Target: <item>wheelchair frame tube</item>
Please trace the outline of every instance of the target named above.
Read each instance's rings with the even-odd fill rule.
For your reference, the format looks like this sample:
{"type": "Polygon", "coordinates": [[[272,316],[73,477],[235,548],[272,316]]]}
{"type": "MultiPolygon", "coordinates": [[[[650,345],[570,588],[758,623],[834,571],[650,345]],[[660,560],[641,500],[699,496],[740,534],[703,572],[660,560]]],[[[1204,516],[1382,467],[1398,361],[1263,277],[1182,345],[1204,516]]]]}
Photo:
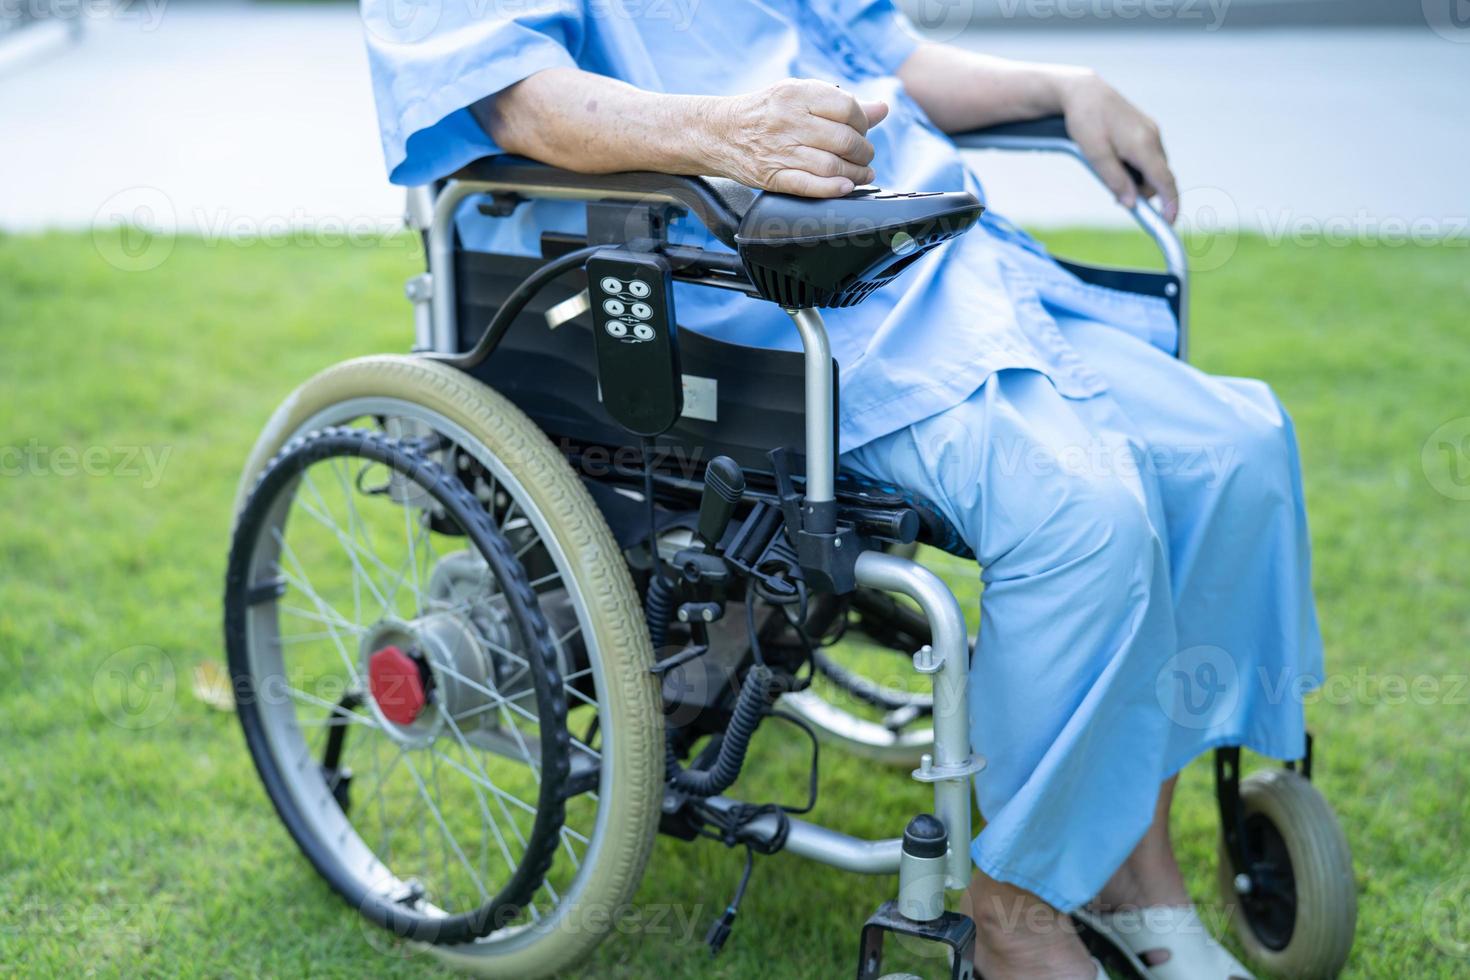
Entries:
{"type": "MultiPolygon", "coordinates": [[[[984,766],[983,760],[970,753],[968,703],[969,642],[960,604],[943,580],[916,562],[880,551],[865,551],[857,558],[856,573],[860,584],[909,596],[919,603],[932,629],[931,660],[940,666],[931,674],[934,693],[934,752],[914,774],[917,780],[934,783],[935,814],[945,826],[949,845],[944,861],[945,886],[953,890],[967,887],[971,876],[970,841],[970,778],[984,766]]],[[[788,831],[783,850],[845,871],[874,875],[899,873],[902,854],[902,838],[866,840],[795,818],[787,818],[788,831]]],[[[768,843],[776,839],[781,822],[775,814],[763,814],[742,825],[738,833],[744,839],[768,843]]],[[[740,804],[726,797],[711,797],[696,804],[724,815],[740,804]]]]}
{"type": "MultiPolygon", "coordinates": [[[[449,180],[433,200],[432,215],[427,232],[427,247],[431,294],[432,350],[445,354],[458,353],[458,333],[454,286],[454,218],[459,205],[473,194],[506,191],[525,198],[577,200],[623,200],[678,203],[674,198],[659,194],[551,187],[489,181],[449,180]]],[[[416,219],[421,220],[426,202],[411,191],[408,217],[410,224],[416,219]]]]}
{"type": "Polygon", "coordinates": [[[822,318],[817,309],[787,309],[796,326],[804,349],[805,400],[804,405],[806,478],[805,491],[806,503],[826,503],[835,500],[835,463],[837,454],[834,386],[831,348],[822,318]]]}
{"type": "MultiPolygon", "coordinates": [[[[868,840],[856,837],[793,817],[788,817],[788,834],[783,849],[797,856],[848,872],[872,875],[896,874],[900,868],[901,838],[868,840]]],[[[739,832],[741,837],[766,843],[774,840],[778,830],[778,816],[766,812],[742,825],[739,832]]],[[[723,815],[743,804],[726,797],[712,797],[702,801],[700,805],[723,815]]]]}
{"type": "Polygon", "coordinates": [[[913,774],[917,780],[934,783],[935,814],[945,826],[949,841],[946,869],[947,886],[958,890],[968,886],[971,872],[970,845],[971,829],[970,778],[984,763],[970,752],[968,700],[969,644],[965,620],[957,599],[941,578],[914,561],[879,551],[864,551],[856,560],[856,581],[865,586],[906,595],[918,602],[930,626],[932,657],[940,663],[937,672],[932,674],[934,739],[933,756],[926,754],[922,766],[913,774]]]}
{"type": "MultiPolygon", "coordinates": [[[[1150,203],[1140,197],[1130,211],[1133,218],[1155,243],[1164,259],[1166,268],[1179,282],[1179,336],[1177,356],[1179,360],[1188,360],[1189,326],[1188,300],[1189,294],[1187,260],[1182,243],[1175,230],[1150,203]]],[[[1101,178],[1074,141],[1053,136],[1033,136],[962,134],[954,137],[955,145],[962,149],[1064,153],[1079,161],[1088,172],[1101,182],[1101,178]]]]}

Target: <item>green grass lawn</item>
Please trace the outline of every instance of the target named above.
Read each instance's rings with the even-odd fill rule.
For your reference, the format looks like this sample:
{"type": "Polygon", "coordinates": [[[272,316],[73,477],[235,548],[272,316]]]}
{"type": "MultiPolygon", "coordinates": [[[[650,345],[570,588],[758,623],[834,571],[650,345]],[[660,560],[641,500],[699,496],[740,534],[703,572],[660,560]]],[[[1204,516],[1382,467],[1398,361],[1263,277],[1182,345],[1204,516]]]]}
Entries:
{"type": "MultiPolygon", "coordinates": [[[[399,238],[374,248],[210,244],[182,239],[156,270],[127,272],[104,261],[89,234],[0,238],[0,704],[0,974],[425,976],[434,962],[381,944],[313,873],[275,817],[247,757],[235,718],[203,704],[190,689],[196,663],[221,659],[220,598],[234,484],[246,453],[275,403],[317,368],[356,354],[405,349],[410,329],[401,284],[418,263],[417,245],[399,238]]],[[[1455,448],[1470,429],[1470,251],[1462,247],[1278,247],[1247,236],[1221,266],[1196,280],[1195,361],[1210,371],[1268,378],[1295,416],[1303,446],[1315,546],[1318,595],[1333,682],[1307,709],[1319,739],[1318,782],[1335,803],[1355,850],[1361,907],[1350,976],[1470,976],[1470,562],[1470,454],[1452,462],[1430,438],[1443,423],[1455,448]]],[[[742,856],[715,844],[660,840],[638,901],[676,913],[639,935],[613,935],[585,972],[586,977],[850,977],[859,924],[894,887],[781,857],[761,861],[730,946],[712,961],[699,939],[734,887],[742,856]]],[[[921,787],[904,777],[828,752],[817,818],[860,834],[888,837],[926,801],[921,787]]],[[[1207,760],[1186,771],[1177,811],[1176,837],[1196,896],[1212,897],[1216,825],[1207,760]]],[[[806,746],[774,725],[758,741],[746,799],[799,798],[806,746]]],[[[1145,254],[1134,238],[1080,232],[1052,237],[1062,253],[1130,260],[1145,254]]],[[[968,571],[948,565],[963,595],[975,595],[968,571]]]]}

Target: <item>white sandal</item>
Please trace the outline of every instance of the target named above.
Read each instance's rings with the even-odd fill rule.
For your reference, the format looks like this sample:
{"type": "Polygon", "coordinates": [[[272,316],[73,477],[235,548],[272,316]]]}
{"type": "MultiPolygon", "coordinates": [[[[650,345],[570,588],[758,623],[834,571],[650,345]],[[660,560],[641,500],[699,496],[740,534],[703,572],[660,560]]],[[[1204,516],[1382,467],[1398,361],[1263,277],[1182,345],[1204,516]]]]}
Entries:
{"type": "Polygon", "coordinates": [[[1253,975],[1213,937],[1193,907],[1153,906],[1103,914],[1078,910],[1071,914],[1115,947],[1139,976],[1157,980],[1255,980],[1253,975]],[[1169,953],[1165,962],[1150,964],[1145,957],[1158,952],[1169,953]]]}

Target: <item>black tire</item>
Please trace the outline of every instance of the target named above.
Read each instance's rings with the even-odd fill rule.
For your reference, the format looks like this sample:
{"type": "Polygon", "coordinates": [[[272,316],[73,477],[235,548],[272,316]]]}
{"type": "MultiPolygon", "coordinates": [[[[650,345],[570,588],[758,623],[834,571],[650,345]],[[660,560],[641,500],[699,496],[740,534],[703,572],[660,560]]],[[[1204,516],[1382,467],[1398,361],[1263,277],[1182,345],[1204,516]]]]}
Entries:
{"type": "Polygon", "coordinates": [[[259,775],[281,819],[314,867],[342,897],[371,921],[410,941],[452,945],[481,938],[518,916],[540,886],[555,855],[565,811],[563,791],[569,772],[569,735],[566,728],[566,705],[549,628],[523,570],[509,544],[474,497],[442,468],[412,449],[363,429],[328,428],[291,442],[266,468],[239,517],[232,542],[224,598],[226,644],[240,722],[259,775]],[[279,508],[309,467],[339,457],[359,458],[379,463],[423,491],[455,522],[492,570],[502,590],[530,669],[540,723],[539,758],[541,777],[535,820],[522,860],[497,895],[476,909],[446,916],[427,915],[365,888],[361,877],[344,866],[339,849],[321,835],[303,811],[303,798],[289,788],[290,780],[265,731],[263,709],[267,698],[261,677],[256,676],[247,641],[247,618],[261,595],[256,557],[271,514],[279,508]]]}

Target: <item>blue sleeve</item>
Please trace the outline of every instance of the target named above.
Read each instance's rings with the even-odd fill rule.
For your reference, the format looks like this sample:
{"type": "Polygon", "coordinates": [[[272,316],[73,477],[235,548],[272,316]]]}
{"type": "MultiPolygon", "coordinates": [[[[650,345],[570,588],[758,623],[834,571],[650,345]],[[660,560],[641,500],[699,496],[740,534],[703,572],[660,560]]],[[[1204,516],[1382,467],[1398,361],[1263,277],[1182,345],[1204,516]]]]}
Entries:
{"type": "Polygon", "coordinates": [[[919,44],[918,34],[892,0],[810,0],[813,6],[823,11],[834,24],[851,38],[863,56],[874,62],[883,74],[895,74],[919,44]]]}
{"type": "Polygon", "coordinates": [[[477,158],[501,152],[470,114],[468,106],[546,68],[576,66],[574,54],[582,41],[583,0],[545,0],[508,6],[521,13],[498,13],[496,4],[432,3],[406,6],[398,0],[362,0],[368,58],[389,180],[400,185],[419,185],[443,177],[477,158]]]}

